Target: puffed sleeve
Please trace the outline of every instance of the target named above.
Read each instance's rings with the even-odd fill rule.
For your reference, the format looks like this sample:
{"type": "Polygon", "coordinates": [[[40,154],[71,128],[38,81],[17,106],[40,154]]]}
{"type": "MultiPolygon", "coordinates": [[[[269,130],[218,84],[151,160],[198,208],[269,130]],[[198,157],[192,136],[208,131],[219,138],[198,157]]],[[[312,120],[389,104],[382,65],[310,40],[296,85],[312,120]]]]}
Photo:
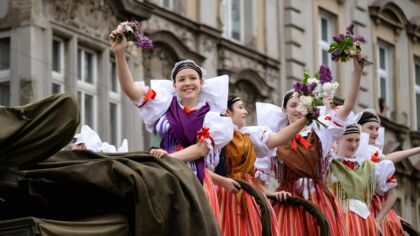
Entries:
{"type": "Polygon", "coordinates": [[[267,143],[270,135],[272,132],[269,127],[263,126],[250,126],[246,128],[246,132],[248,133],[250,138],[252,142],[257,155],[257,158],[261,158],[267,156],[275,156],[276,154],[276,148],[271,149],[267,147],[267,143]]]}
{"type": "Polygon", "coordinates": [[[208,154],[204,158],[206,167],[212,170],[218,165],[219,159],[219,150],[229,143],[233,139],[234,125],[230,117],[225,117],[221,116],[219,112],[213,112],[209,111],[204,118],[203,127],[201,130],[197,132],[197,140],[200,142],[206,142],[207,146],[209,150],[208,154]]]}
{"type": "Polygon", "coordinates": [[[254,164],[255,174],[255,178],[259,178],[261,180],[265,182],[268,182],[273,171],[273,163],[275,156],[266,156],[258,158],[257,158],[254,164]]]}
{"type": "Polygon", "coordinates": [[[395,171],[395,167],[391,160],[383,160],[375,164],[375,169],[374,167],[375,172],[376,184],[376,192],[381,195],[382,195],[389,190],[396,187],[397,183],[395,177],[393,179],[393,175],[395,171]]]}
{"type": "Polygon", "coordinates": [[[143,82],[136,82],[136,85],[145,91],[145,95],[141,97],[138,101],[133,101],[135,105],[138,109],[140,115],[146,127],[149,132],[153,132],[155,125],[158,121],[165,113],[168,109],[173,99],[173,95],[164,89],[154,88],[153,89],[145,86],[143,82]]]}
{"type": "Polygon", "coordinates": [[[335,142],[345,131],[346,126],[349,122],[347,120],[343,120],[336,117],[335,114],[329,114],[321,119],[321,121],[324,125],[319,124],[314,121],[313,122],[311,126],[316,133],[320,140],[322,144],[323,155],[324,159],[328,154],[331,148],[335,142]]]}

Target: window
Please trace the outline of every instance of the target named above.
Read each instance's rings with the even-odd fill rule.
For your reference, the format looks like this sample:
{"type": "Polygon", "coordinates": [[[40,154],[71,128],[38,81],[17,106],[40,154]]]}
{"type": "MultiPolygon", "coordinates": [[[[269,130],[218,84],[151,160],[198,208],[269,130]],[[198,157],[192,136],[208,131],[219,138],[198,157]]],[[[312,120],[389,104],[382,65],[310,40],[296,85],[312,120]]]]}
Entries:
{"type": "Polygon", "coordinates": [[[173,1],[175,0],[160,0],[160,5],[164,8],[168,9],[169,10],[173,10],[174,8],[174,3],[173,1]]]}
{"type": "Polygon", "coordinates": [[[419,57],[415,57],[414,60],[414,75],[415,85],[416,103],[416,111],[417,117],[416,115],[417,127],[417,131],[420,131],[420,59],[419,57]]]}
{"type": "Polygon", "coordinates": [[[11,91],[10,84],[10,54],[11,50],[10,45],[10,37],[4,33],[0,33],[0,105],[9,106],[10,106],[10,95],[11,91]]]}
{"type": "Polygon", "coordinates": [[[225,36],[232,39],[242,42],[244,41],[244,0],[223,0],[221,6],[222,8],[222,12],[224,20],[224,26],[223,31],[225,36]]]}
{"type": "Polygon", "coordinates": [[[110,67],[109,96],[109,116],[110,138],[110,143],[118,147],[121,143],[121,115],[121,100],[120,89],[117,76],[116,65],[115,61],[111,58],[109,69],[110,67]]]}
{"type": "Polygon", "coordinates": [[[97,72],[96,53],[90,50],[82,48],[78,48],[78,55],[77,66],[78,70],[77,93],[79,106],[81,114],[81,124],[89,125],[92,129],[96,129],[97,123],[97,87],[96,82],[97,72]]]}
{"type": "Polygon", "coordinates": [[[328,53],[329,46],[335,31],[336,20],[336,16],[323,10],[319,10],[319,35],[320,33],[319,40],[319,57],[320,65],[328,65],[332,72],[334,76],[335,74],[335,66],[328,53]]]}
{"type": "Polygon", "coordinates": [[[64,56],[64,42],[62,39],[54,37],[53,39],[52,46],[52,94],[54,94],[59,93],[64,91],[64,73],[65,69],[64,56]]]}
{"type": "Polygon", "coordinates": [[[392,92],[391,88],[392,84],[392,49],[390,45],[382,41],[379,41],[378,46],[378,74],[378,92],[379,90],[378,96],[383,99],[385,103],[388,108],[388,116],[390,111],[392,108],[392,92]]]}

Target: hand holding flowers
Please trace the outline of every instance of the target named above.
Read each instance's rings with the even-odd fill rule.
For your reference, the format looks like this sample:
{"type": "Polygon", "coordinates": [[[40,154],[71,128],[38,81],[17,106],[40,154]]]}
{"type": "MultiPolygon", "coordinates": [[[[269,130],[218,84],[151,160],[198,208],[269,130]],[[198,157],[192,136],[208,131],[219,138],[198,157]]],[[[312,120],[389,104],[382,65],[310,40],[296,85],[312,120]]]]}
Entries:
{"type": "MultiPolygon", "coordinates": [[[[366,42],[363,36],[359,35],[354,35],[354,26],[352,23],[346,30],[346,34],[341,34],[333,36],[333,41],[330,45],[328,52],[331,53],[331,57],[332,61],[336,62],[340,61],[342,62],[346,62],[352,58],[357,58],[356,56],[361,53],[361,44],[364,44],[366,42]]],[[[364,64],[366,66],[374,64],[365,58],[362,58],[359,62],[364,64]]]]}
{"type": "Polygon", "coordinates": [[[138,55],[138,48],[154,48],[152,41],[146,36],[142,36],[140,32],[140,23],[137,21],[126,21],[119,24],[117,28],[110,33],[109,37],[112,44],[112,49],[115,51],[114,47],[123,46],[124,50],[127,44],[128,46],[127,48],[131,55],[138,55]]]}
{"type": "Polygon", "coordinates": [[[332,77],[331,72],[327,65],[322,65],[319,72],[312,79],[309,74],[309,73],[305,71],[304,76],[304,80],[301,82],[296,82],[293,86],[295,92],[293,96],[299,99],[299,103],[296,109],[303,115],[307,117],[308,123],[309,125],[314,120],[319,124],[323,124],[318,121],[319,114],[319,110],[317,106],[323,106],[323,98],[328,96],[333,97],[337,88],[339,87],[338,83],[332,81],[332,77]]]}

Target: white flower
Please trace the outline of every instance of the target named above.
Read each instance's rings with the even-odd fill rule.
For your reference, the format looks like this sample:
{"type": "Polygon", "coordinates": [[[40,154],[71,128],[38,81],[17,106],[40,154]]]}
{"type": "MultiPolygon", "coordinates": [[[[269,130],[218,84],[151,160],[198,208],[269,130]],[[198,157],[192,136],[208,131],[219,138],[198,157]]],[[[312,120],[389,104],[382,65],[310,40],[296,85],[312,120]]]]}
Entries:
{"type": "Polygon", "coordinates": [[[313,101],[313,97],[311,96],[303,96],[303,94],[300,98],[300,103],[307,107],[311,106],[313,101]]]}
{"type": "Polygon", "coordinates": [[[298,92],[294,92],[292,96],[293,96],[293,97],[298,99],[299,97],[299,93],[298,92]]]}
{"type": "Polygon", "coordinates": [[[305,116],[306,115],[308,114],[308,110],[307,107],[300,103],[297,107],[296,110],[301,113],[301,114],[305,116]]]}
{"type": "Polygon", "coordinates": [[[326,83],[324,83],[322,89],[322,95],[325,96],[334,96],[335,92],[339,86],[340,85],[336,82],[332,83],[328,82],[326,83]]]}
{"type": "Polygon", "coordinates": [[[124,28],[125,28],[125,32],[133,32],[134,31],[132,27],[127,25],[125,25],[124,28]]]}

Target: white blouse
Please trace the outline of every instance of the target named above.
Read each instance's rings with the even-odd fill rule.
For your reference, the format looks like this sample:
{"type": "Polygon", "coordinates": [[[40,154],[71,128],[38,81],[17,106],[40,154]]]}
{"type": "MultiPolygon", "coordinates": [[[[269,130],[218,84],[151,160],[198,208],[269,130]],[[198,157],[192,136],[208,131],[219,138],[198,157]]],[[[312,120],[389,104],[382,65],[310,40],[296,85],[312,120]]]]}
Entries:
{"type": "MultiPolygon", "coordinates": [[[[213,170],[219,161],[219,149],[223,147],[232,140],[233,134],[234,126],[230,117],[222,117],[220,114],[226,110],[227,102],[227,96],[228,76],[220,76],[215,78],[205,80],[205,84],[200,92],[199,101],[196,107],[189,109],[199,109],[207,103],[209,104],[210,110],[204,117],[203,127],[209,128],[210,138],[204,139],[210,151],[205,157],[206,168],[213,170]]],[[[169,108],[172,102],[174,96],[176,96],[175,91],[172,86],[172,81],[166,80],[151,80],[151,88],[156,92],[156,96],[144,103],[144,96],[137,101],[133,101],[137,107],[141,118],[145,124],[148,131],[151,132],[165,133],[170,129],[170,125],[165,114],[169,108]]],[[[141,82],[136,82],[136,85],[140,87],[145,93],[150,89],[141,82]]],[[[183,109],[180,99],[177,97],[179,106],[183,109]]]]}

